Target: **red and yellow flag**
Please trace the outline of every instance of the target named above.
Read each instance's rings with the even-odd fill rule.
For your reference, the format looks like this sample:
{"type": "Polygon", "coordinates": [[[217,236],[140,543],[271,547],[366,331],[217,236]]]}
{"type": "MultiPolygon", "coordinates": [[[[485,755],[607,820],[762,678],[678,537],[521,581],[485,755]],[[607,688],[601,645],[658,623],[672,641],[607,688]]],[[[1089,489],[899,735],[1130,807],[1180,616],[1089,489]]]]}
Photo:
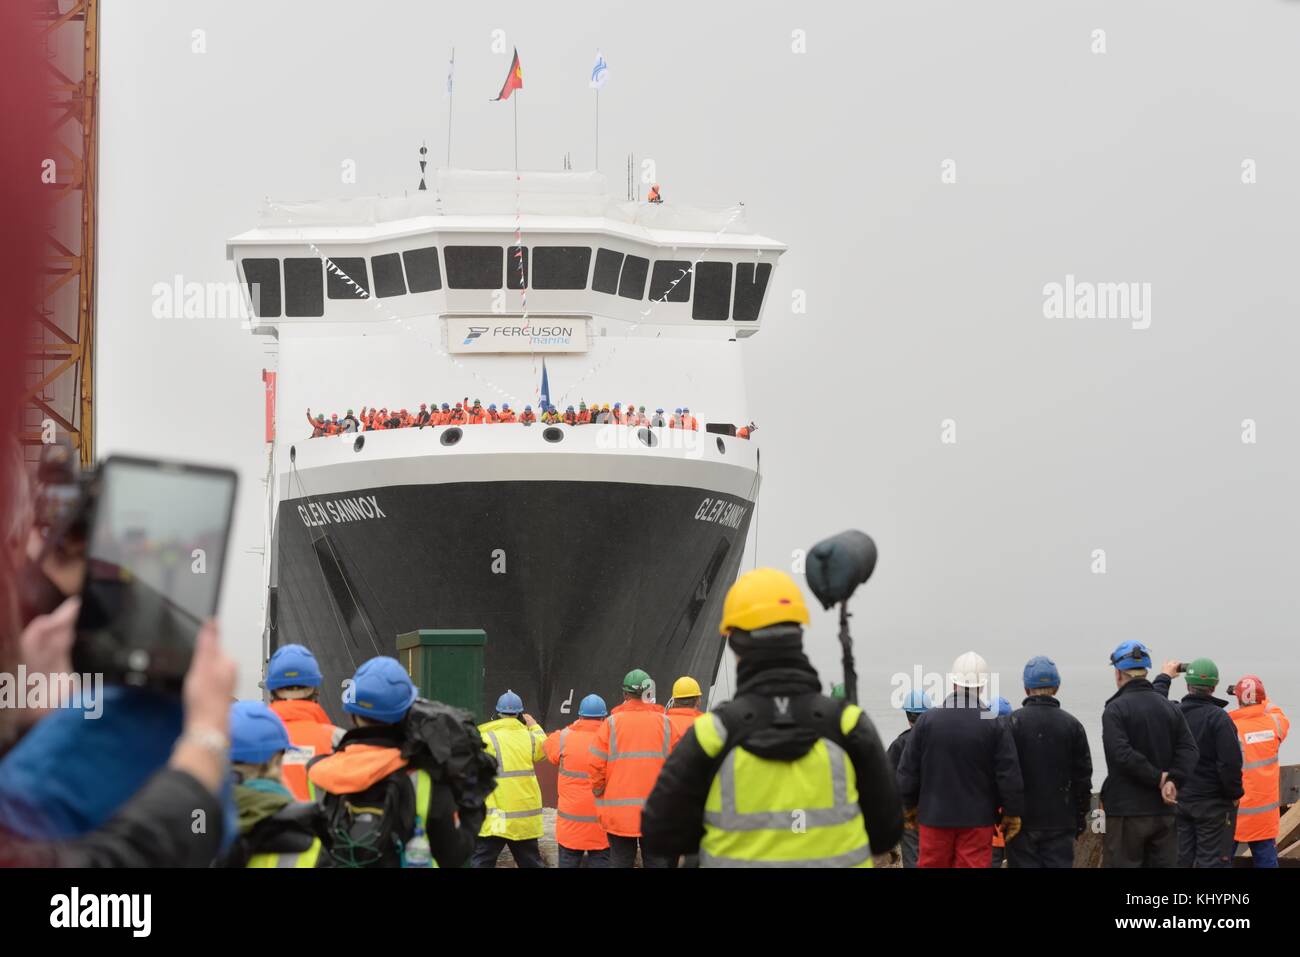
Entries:
{"type": "Polygon", "coordinates": [[[507,100],[514,90],[523,88],[522,72],[518,53],[516,47],[509,73],[498,96],[494,101],[507,100]]]}

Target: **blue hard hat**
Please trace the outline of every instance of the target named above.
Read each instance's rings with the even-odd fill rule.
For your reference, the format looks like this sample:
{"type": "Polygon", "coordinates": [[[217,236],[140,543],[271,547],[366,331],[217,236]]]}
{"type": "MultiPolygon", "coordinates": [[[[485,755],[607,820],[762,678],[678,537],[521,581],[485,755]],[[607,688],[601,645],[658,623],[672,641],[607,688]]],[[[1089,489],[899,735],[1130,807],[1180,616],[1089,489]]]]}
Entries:
{"type": "Polygon", "coordinates": [[[995,703],[989,703],[988,711],[995,711],[999,717],[1012,714],[1012,707],[1009,701],[1003,697],[999,697],[995,703]]]}
{"type": "Polygon", "coordinates": [[[289,644],[278,648],[269,659],[265,683],[266,689],[273,690],[286,687],[319,687],[323,681],[319,666],[312,652],[301,644],[289,644]]]}
{"type": "Polygon", "coordinates": [[[911,714],[918,714],[923,713],[928,710],[933,706],[931,700],[923,691],[917,690],[911,690],[904,699],[901,707],[904,712],[911,714]]]}
{"type": "Polygon", "coordinates": [[[523,713],[524,710],[522,700],[517,694],[509,689],[498,698],[495,709],[498,714],[517,715],[523,713]]]}
{"type": "Polygon", "coordinates": [[[489,404],[488,408],[491,410],[495,410],[497,406],[493,403],[494,404],[489,404]]]}
{"type": "Polygon", "coordinates": [[[683,410],[680,407],[675,409],[675,414],[681,414],[683,410]]]}
{"type": "Polygon", "coordinates": [[[237,763],[260,764],[270,761],[275,755],[289,749],[291,745],[287,730],[282,720],[268,705],[260,701],[236,701],[230,709],[230,760],[237,763]]]}
{"type": "Polygon", "coordinates": [[[532,406],[530,405],[526,405],[525,407],[525,411],[530,411],[532,410],[532,406]]]}
{"type": "Polygon", "coordinates": [[[1059,687],[1061,680],[1059,671],[1055,663],[1049,658],[1045,656],[1035,656],[1026,663],[1023,674],[1023,688],[1028,689],[1034,689],[1054,687],[1059,687]]]}
{"type": "Polygon", "coordinates": [[[345,711],[379,722],[392,724],[400,721],[417,697],[417,691],[407,672],[395,658],[379,656],[364,662],[356,672],[350,693],[346,694],[343,706],[345,711]]]}
{"type": "Polygon", "coordinates": [[[604,718],[607,714],[607,707],[603,698],[596,694],[589,694],[582,699],[578,712],[580,717],[591,718],[604,718]]]}
{"type": "Polygon", "coordinates": [[[657,408],[656,411],[657,414],[661,414],[664,412],[663,408],[657,408]]]}
{"type": "Polygon", "coordinates": [[[1119,645],[1111,655],[1110,662],[1116,670],[1149,669],[1153,666],[1149,650],[1139,641],[1126,641],[1119,645]]]}
{"type": "Polygon", "coordinates": [[[441,407],[444,410],[449,410],[450,408],[449,404],[444,402],[441,407]]]}

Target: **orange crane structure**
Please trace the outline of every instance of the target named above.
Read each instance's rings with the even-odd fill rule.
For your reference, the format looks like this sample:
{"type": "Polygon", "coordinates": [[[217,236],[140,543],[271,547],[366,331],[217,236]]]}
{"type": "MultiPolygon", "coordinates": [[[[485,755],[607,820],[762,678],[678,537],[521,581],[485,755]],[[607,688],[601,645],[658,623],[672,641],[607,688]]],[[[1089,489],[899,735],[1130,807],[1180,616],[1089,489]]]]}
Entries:
{"type": "Polygon", "coordinates": [[[25,376],[20,437],[27,460],[36,461],[41,445],[64,439],[78,450],[83,467],[94,462],[94,358],[97,201],[99,0],[40,0],[34,6],[46,56],[48,103],[54,149],[41,170],[42,180],[56,193],[47,230],[40,301],[29,341],[24,344],[25,376]]]}

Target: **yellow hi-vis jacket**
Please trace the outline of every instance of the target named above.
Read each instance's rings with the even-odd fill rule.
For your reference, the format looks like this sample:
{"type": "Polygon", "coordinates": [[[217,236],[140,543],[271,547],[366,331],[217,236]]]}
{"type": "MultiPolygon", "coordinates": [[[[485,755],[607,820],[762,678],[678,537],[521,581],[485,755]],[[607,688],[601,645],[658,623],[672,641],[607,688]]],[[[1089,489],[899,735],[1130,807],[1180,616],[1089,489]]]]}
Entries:
{"type": "MultiPolygon", "coordinates": [[[[845,751],[836,743],[823,737],[803,756],[791,762],[760,758],[737,745],[726,754],[711,784],[705,805],[704,836],[700,844],[700,867],[872,867],[872,855],[858,799],[855,768],[845,751]]],[[[697,742],[713,758],[722,752],[726,742],[726,727],[710,712],[697,718],[693,726],[697,742]]],[[[857,723],[862,710],[851,704],[842,712],[841,729],[846,736],[857,723]]]]}
{"type": "Polygon", "coordinates": [[[322,846],[320,839],[316,838],[307,850],[299,853],[288,852],[284,853],[263,853],[251,855],[246,865],[247,868],[315,868],[322,846]]]}
{"type": "Polygon", "coordinates": [[[545,731],[539,726],[527,727],[514,717],[505,717],[478,726],[488,751],[496,761],[498,769],[496,787],[486,800],[487,814],[479,833],[480,837],[500,837],[510,840],[523,840],[539,838],[543,835],[543,809],[541,792],[534,770],[534,763],[545,759],[545,731]]]}

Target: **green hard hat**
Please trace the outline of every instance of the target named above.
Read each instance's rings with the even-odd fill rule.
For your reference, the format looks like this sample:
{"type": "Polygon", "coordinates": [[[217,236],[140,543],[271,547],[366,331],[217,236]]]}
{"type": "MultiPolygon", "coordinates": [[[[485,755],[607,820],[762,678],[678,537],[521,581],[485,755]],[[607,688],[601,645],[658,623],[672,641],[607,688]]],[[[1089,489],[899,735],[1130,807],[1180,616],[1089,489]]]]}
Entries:
{"type": "Polygon", "coordinates": [[[846,695],[844,683],[835,683],[832,687],[830,696],[834,699],[839,700],[846,700],[846,695]]]}
{"type": "Polygon", "coordinates": [[[1214,661],[1208,658],[1196,658],[1188,664],[1185,679],[1188,685],[1211,687],[1217,686],[1219,682],[1219,675],[1217,667],[1214,661]]]}
{"type": "Polygon", "coordinates": [[[654,684],[648,673],[641,669],[633,669],[626,674],[623,683],[623,690],[628,693],[634,693],[638,694],[642,693],[649,687],[654,684]]]}

